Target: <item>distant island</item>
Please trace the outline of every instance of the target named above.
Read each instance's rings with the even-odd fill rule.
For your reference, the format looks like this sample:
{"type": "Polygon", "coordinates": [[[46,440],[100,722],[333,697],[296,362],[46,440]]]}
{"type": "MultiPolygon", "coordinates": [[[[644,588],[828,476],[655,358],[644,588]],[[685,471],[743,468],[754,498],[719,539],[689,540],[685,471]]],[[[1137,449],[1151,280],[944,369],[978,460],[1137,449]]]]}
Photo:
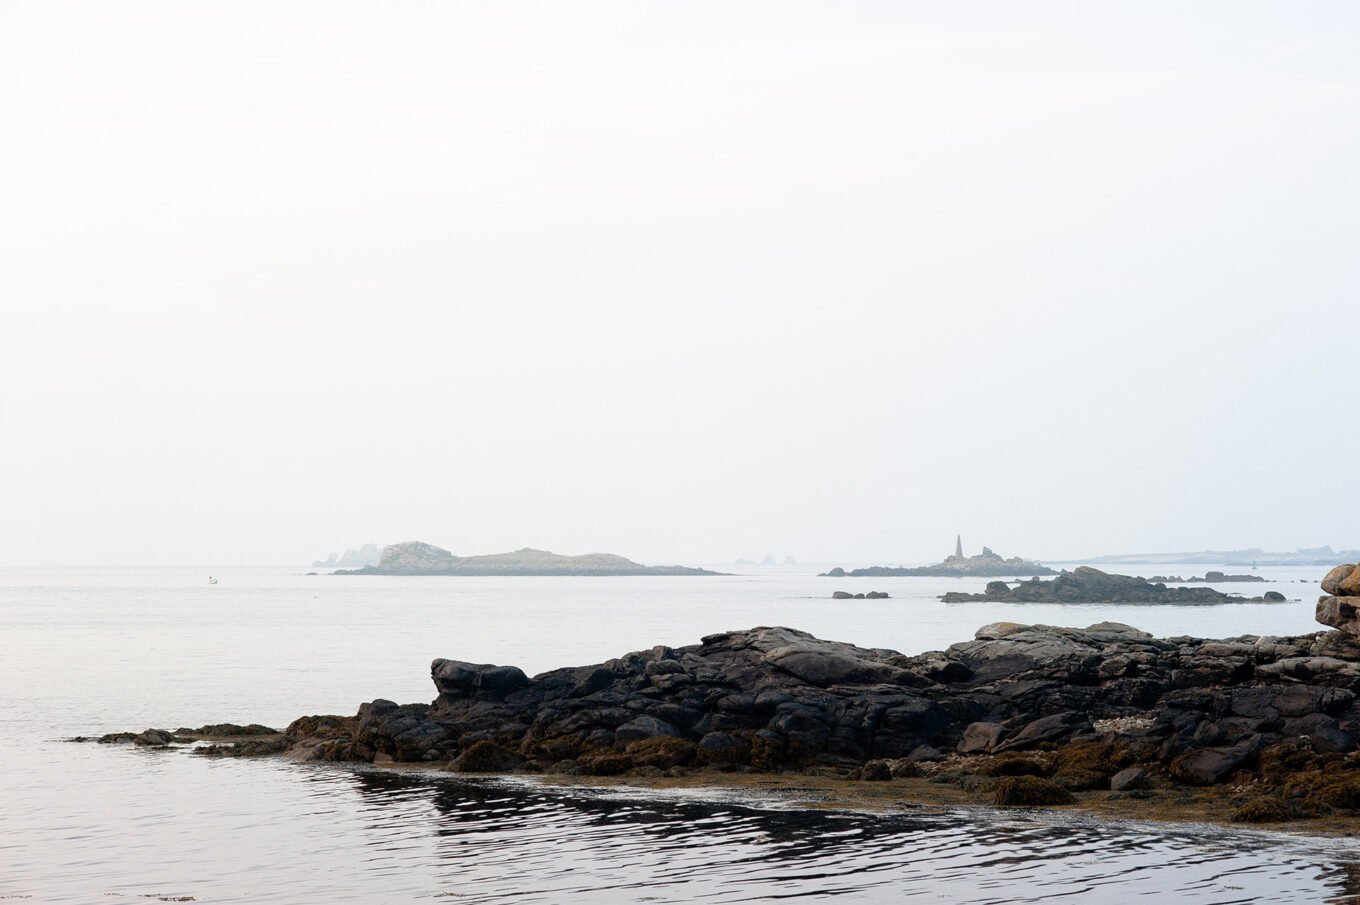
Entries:
{"type": "Polygon", "coordinates": [[[874,566],[847,571],[839,567],[822,574],[818,577],[899,577],[908,576],[931,577],[984,577],[1057,575],[1056,571],[1041,564],[1018,557],[1003,558],[984,545],[981,554],[969,557],[963,555],[961,536],[956,538],[955,552],[940,563],[915,568],[874,566]]]}
{"type": "MultiPolygon", "coordinates": [[[[758,564],[764,566],[773,566],[777,565],[790,566],[794,566],[798,563],[793,556],[785,556],[782,562],[777,561],[772,554],[767,554],[758,564]]],[[[734,565],[757,565],[756,561],[750,559],[740,558],[734,561],[734,565]]]]}
{"type": "Polygon", "coordinates": [[[1036,578],[1018,584],[1013,588],[1003,581],[988,582],[984,592],[976,594],[949,592],[939,598],[947,603],[978,602],[1111,603],[1130,603],[1200,605],[1258,602],[1283,602],[1286,598],[1277,592],[1267,592],[1263,597],[1249,598],[1227,594],[1207,588],[1170,587],[1162,583],[1152,583],[1138,577],[1106,573],[1090,567],[1083,566],[1049,581],[1041,581],[1036,578]]]}
{"type": "Polygon", "coordinates": [[[459,557],[447,550],[420,541],[411,541],[383,547],[378,564],[352,570],[337,570],[335,575],[396,575],[539,576],[714,575],[724,574],[703,569],[678,566],[644,566],[617,555],[599,553],[569,556],[528,548],[506,553],[459,557]]]}
{"type": "Polygon", "coordinates": [[[1269,552],[1259,548],[1224,551],[1211,551],[1168,553],[1122,554],[1070,561],[1076,564],[1123,564],[1127,565],[1150,564],[1256,566],[1320,566],[1360,560],[1360,550],[1348,550],[1334,551],[1329,545],[1311,548],[1301,548],[1293,552],[1269,552]]]}
{"type": "Polygon", "coordinates": [[[378,565],[381,560],[381,549],[377,544],[367,543],[357,550],[351,548],[346,550],[339,558],[333,551],[326,560],[317,560],[312,563],[313,568],[358,568],[378,565]]]}
{"type": "Polygon", "coordinates": [[[1220,571],[1207,571],[1204,576],[1193,576],[1189,578],[1183,578],[1179,576],[1154,576],[1146,580],[1154,582],[1186,584],[1193,583],[1251,583],[1267,582],[1266,578],[1258,575],[1244,574],[1226,574],[1220,571]]]}

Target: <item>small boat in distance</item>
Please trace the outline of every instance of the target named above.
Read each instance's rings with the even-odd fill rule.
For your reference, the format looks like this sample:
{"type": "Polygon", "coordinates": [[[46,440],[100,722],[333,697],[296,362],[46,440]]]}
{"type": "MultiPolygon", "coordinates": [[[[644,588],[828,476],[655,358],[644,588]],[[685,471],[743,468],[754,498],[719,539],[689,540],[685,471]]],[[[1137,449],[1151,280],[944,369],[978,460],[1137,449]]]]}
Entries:
{"type": "Polygon", "coordinates": [[[213,585],[217,584],[218,580],[212,576],[208,576],[208,584],[213,585]]]}

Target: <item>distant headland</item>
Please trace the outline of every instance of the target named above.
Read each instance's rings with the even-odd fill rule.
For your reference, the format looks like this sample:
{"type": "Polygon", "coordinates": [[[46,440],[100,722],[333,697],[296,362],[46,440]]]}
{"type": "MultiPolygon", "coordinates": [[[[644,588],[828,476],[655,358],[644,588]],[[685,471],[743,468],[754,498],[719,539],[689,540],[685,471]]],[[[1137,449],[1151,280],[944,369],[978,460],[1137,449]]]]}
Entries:
{"type": "Polygon", "coordinates": [[[1018,557],[1004,558],[984,546],[980,554],[968,558],[963,555],[961,536],[956,538],[955,552],[943,561],[932,565],[911,568],[875,566],[847,571],[837,566],[820,577],[899,577],[908,576],[931,577],[984,577],[1057,575],[1056,571],[1041,564],[1018,557]]]}
{"type": "Polygon", "coordinates": [[[1237,550],[1166,553],[1120,554],[1071,561],[1075,564],[1118,564],[1129,565],[1152,564],[1252,566],[1329,566],[1338,561],[1360,560],[1360,550],[1347,550],[1335,551],[1329,546],[1301,548],[1293,552],[1272,552],[1259,548],[1250,548],[1237,550]]]}
{"type": "Polygon", "coordinates": [[[336,552],[331,552],[327,560],[317,560],[312,563],[313,568],[359,568],[379,565],[381,558],[381,549],[375,543],[367,543],[358,549],[346,549],[343,555],[337,557],[336,552]]]}
{"type": "Polygon", "coordinates": [[[469,556],[458,556],[446,550],[418,540],[384,546],[378,564],[353,570],[336,570],[336,575],[395,575],[536,576],[719,575],[723,573],[682,566],[645,566],[617,555],[599,553],[569,556],[528,548],[506,553],[469,556]]]}

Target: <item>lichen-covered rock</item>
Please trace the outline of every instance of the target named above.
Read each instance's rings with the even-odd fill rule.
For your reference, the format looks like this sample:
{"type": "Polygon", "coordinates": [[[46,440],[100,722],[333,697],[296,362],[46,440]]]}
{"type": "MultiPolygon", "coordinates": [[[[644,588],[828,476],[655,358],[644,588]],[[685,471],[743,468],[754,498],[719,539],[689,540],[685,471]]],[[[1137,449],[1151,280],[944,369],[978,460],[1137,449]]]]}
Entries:
{"type": "Polygon", "coordinates": [[[1360,567],[1355,564],[1343,564],[1332,568],[1323,579],[1321,585],[1325,594],[1336,596],[1360,596],[1360,567]]]}
{"type": "Polygon", "coordinates": [[[1319,623],[1333,627],[1350,635],[1360,637],[1360,596],[1324,596],[1319,599],[1314,616],[1319,623]]]}

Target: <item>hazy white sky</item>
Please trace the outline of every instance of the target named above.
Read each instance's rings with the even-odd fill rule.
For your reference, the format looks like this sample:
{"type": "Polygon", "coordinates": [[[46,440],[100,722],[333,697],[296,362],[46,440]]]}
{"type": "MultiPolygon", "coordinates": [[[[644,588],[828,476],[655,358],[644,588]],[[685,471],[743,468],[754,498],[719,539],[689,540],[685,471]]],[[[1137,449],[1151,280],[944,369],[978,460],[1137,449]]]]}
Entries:
{"type": "Polygon", "coordinates": [[[1356,333],[1360,310],[1360,5],[1341,3],[400,3],[0,3],[0,564],[301,563],[343,546],[421,538],[466,554],[534,545],[562,552],[615,551],[646,562],[722,561],[769,552],[818,561],[912,561],[942,557],[960,530],[970,547],[1051,557],[1156,549],[1360,544],[1356,333]]]}

